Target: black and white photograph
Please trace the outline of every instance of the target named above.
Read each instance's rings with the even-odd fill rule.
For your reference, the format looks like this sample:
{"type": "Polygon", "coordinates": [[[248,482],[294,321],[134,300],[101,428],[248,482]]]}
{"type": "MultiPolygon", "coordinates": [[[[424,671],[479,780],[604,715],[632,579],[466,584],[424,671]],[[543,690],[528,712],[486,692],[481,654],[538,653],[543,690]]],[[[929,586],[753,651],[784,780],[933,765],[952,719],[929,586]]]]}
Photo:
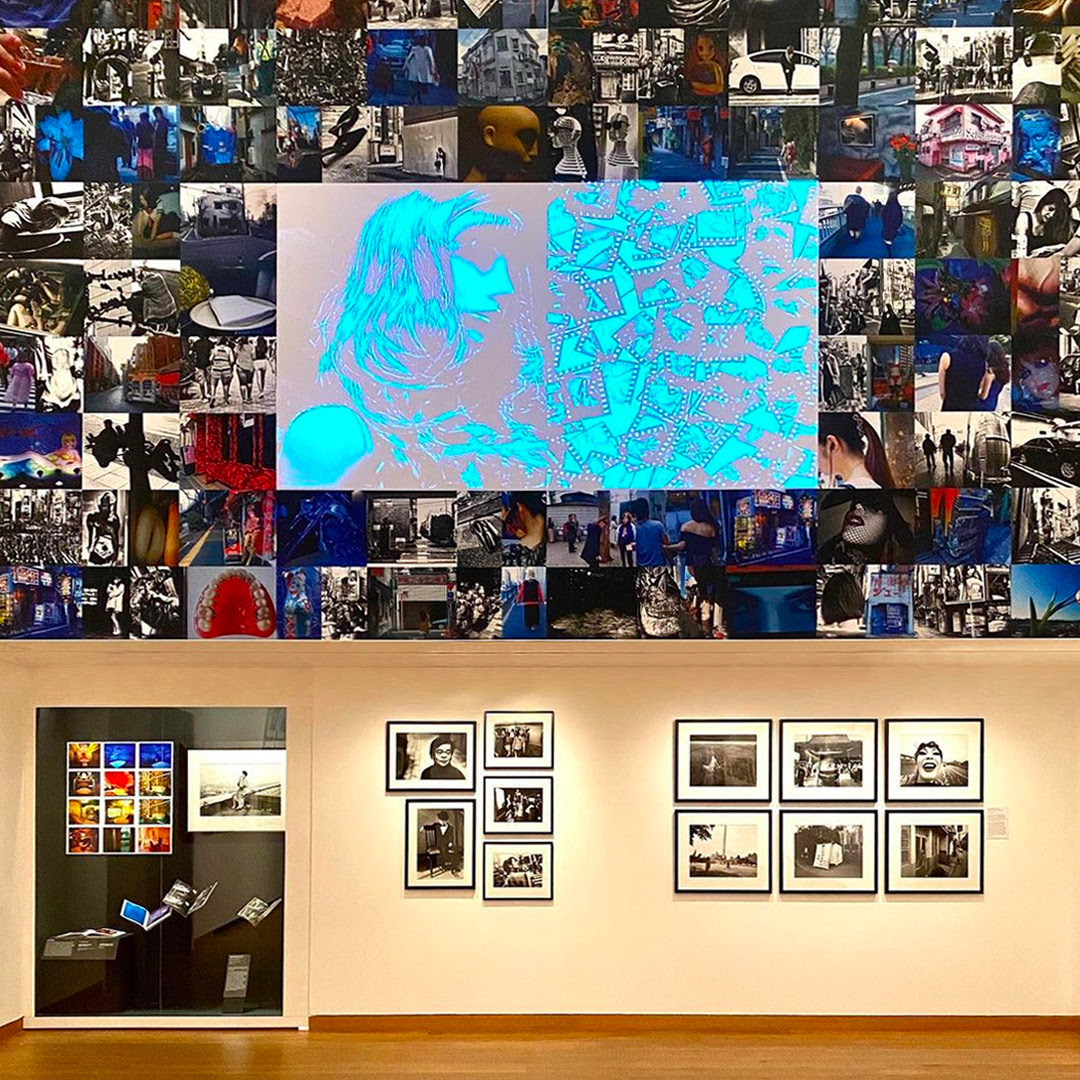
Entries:
{"type": "Polygon", "coordinates": [[[899,802],[979,802],[983,800],[984,724],[982,719],[944,718],[940,719],[888,719],[885,723],[886,779],[886,800],[899,802]]]}
{"type": "Polygon", "coordinates": [[[772,813],[767,810],[740,811],[724,810],[676,810],[674,816],[674,887],[676,893],[770,893],[772,889],[772,813]]]}
{"type": "Polygon", "coordinates": [[[876,893],[878,889],[877,864],[877,811],[782,810],[780,814],[781,892],[818,893],[876,893]]]}
{"type": "Polygon", "coordinates": [[[918,35],[917,58],[917,90],[915,100],[919,103],[1008,103],[1012,97],[1012,30],[1007,27],[964,27],[919,29],[918,35]]]}
{"type": "Polygon", "coordinates": [[[553,846],[551,842],[502,841],[483,843],[483,901],[549,901],[553,899],[553,846]]]}
{"type": "Polygon", "coordinates": [[[838,336],[822,338],[819,344],[819,410],[830,412],[858,412],[867,407],[870,390],[870,351],[866,336],[838,336]]]}
{"type": "Polygon", "coordinates": [[[444,496],[388,495],[371,495],[368,500],[367,521],[369,540],[369,564],[425,564],[454,562],[456,548],[454,514],[454,497],[448,494],[444,496]]]}
{"type": "Polygon", "coordinates": [[[476,722],[464,720],[429,721],[413,720],[389,720],[386,729],[386,791],[475,791],[476,763],[476,722]]]}
{"type": "Polygon", "coordinates": [[[554,713],[550,711],[486,711],[484,719],[484,764],[487,769],[551,769],[554,763],[554,713]]]}
{"type": "Polygon", "coordinates": [[[738,720],[677,719],[675,723],[675,802],[706,801],[710,802],[767,801],[771,798],[771,721],[767,719],[738,720]]]}
{"type": "Polygon", "coordinates": [[[984,890],[984,867],[985,843],[983,810],[943,810],[886,811],[886,893],[960,894],[981,894],[984,890]]]}
{"type": "Polygon", "coordinates": [[[116,638],[125,639],[129,637],[131,619],[129,603],[130,582],[128,569],[124,567],[84,567],[82,574],[81,611],[83,638],[116,638]]]}
{"type": "Polygon", "coordinates": [[[86,561],[80,558],[82,549],[80,534],[83,495],[76,491],[16,489],[0,491],[0,565],[8,566],[19,564],[35,566],[62,565],[78,565],[86,561]]]}
{"type": "Polygon", "coordinates": [[[405,804],[405,861],[404,884],[406,889],[475,889],[476,800],[406,799],[405,804]]]}
{"type": "Polygon", "coordinates": [[[455,638],[473,640],[492,640],[502,637],[501,571],[493,568],[459,568],[456,572],[450,612],[450,635],[455,638]]]}
{"type": "Polygon", "coordinates": [[[135,566],[130,568],[130,585],[128,607],[130,614],[130,634],[133,639],[184,639],[186,625],[184,600],[185,592],[185,580],[183,569],[166,566],[135,566]]]}
{"type": "Polygon", "coordinates": [[[1017,563],[1080,563],[1080,488],[1018,488],[1013,491],[1013,543],[1012,562],[1017,563]]]}
{"type": "Polygon", "coordinates": [[[286,807],[286,750],[189,750],[187,754],[188,768],[188,830],[193,831],[228,832],[284,832],[286,807]]]}
{"type": "Polygon", "coordinates": [[[340,566],[323,568],[320,575],[322,639],[327,640],[354,640],[366,638],[369,630],[368,577],[365,567],[340,566]]]}
{"type": "Polygon", "coordinates": [[[86,318],[87,329],[91,334],[102,338],[114,335],[141,336],[156,333],[177,334],[179,325],[180,263],[168,260],[118,261],[92,261],[85,264],[88,308],[86,318]]]}
{"type": "MultiPolygon", "coordinates": [[[[82,560],[77,560],[88,566],[123,566],[127,564],[127,491],[85,491],[81,494],[82,502],[82,560]]],[[[6,558],[5,562],[37,561],[21,556],[16,559],[6,558]]],[[[69,562],[65,559],[44,559],[47,562],[69,562]]]]}
{"type": "Polygon", "coordinates": [[[917,565],[913,568],[912,587],[916,636],[924,638],[949,637],[981,638],[1009,635],[1011,612],[1011,574],[1009,566],[976,565],[958,566],[917,565]]]}
{"type": "Polygon", "coordinates": [[[873,719],[784,719],[780,720],[780,799],[787,802],[875,802],[877,794],[877,721],[873,719]]]}
{"type": "Polygon", "coordinates": [[[483,785],[484,805],[483,831],[488,834],[552,835],[553,831],[553,790],[554,778],[550,776],[499,775],[485,777],[483,785]]]}
{"type": "Polygon", "coordinates": [[[502,566],[502,524],[503,508],[501,491],[463,491],[454,502],[454,536],[458,551],[458,567],[487,566],[491,567],[502,566]]]}
{"type": "Polygon", "coordinates": [[[822,335],[870,335],[891,340],[914,338],[915,328],[914,289],[914,260],[900,258],[882,259],[870,258],[833,258],[821,260],[819,278],[819,326],[822,335]]]}

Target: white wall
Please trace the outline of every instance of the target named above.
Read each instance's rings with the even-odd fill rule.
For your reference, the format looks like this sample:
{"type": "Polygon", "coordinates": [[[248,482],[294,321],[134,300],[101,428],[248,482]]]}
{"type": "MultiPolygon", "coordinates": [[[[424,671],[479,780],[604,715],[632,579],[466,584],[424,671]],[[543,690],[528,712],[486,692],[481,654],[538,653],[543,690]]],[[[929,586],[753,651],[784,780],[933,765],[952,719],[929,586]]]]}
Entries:
{"type": "MultiPolygon", "coordinates": [[[[83,658],[109,646],[93,642],[57,653],[57,667],[37,669],[40,704],[232,704],[289,706],[290,808],[287,941],[294,958],[287,1011],[326,1014],[470,1013],[1079,1014],[1080,994],[1074,980],[1077,945],[1077,758],[1075,648],[897,643],[675,643],[513,647],[512,643],[320,643],[238,648],[213,642],[109,653],[109,678],[83,658]],[[986,718],[986,805],[1010,808],[1011,838],[987,843],[986,894],[980,897],[676,897],[672,890],[672,721],[678,716],[982,716],[986,718]],[[477,895],[404,892],[403,883],[404,796],[384,794],[385,721],[389,718],[476,717],[493,708],[554,708],[556,715],[556,897],[552,905],[485,904],[477,895]],[[310,933],[310,986],[299,984],[310,933]],[[311,860],[311,927],[306,905],[308,856],[311,860]]],[[[0,891],[0,950],[8,950],[14,913],[0,891]]],[[[36,692],[23,696],[22,722],[29,729],[36,692]]],[[[0,979],[0,1019],[12,1010],[0,979]]],[[[7,814],[0,853],[10,850],[7,814]]]]}
{"type": "Polygon", "coordinates": [[[29,942],[26,915],[31,908],[30,869],[33,824],[31,794],[33,751],[32,728],[25,723],[18,705],[27,688],[27,673],[5,663],[0,669],[0,786],[0,1027],[23,1016],[24,973],[29,942]]]}

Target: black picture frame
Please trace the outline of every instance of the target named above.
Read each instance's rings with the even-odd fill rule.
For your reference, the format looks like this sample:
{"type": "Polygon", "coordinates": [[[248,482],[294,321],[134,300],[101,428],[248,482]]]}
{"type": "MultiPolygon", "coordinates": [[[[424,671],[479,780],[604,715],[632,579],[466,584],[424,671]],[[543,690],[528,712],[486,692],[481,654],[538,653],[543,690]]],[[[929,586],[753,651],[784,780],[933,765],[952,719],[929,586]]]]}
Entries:
{"type": "Polygon", "coordinates": [[[789,895],[809,895],[854,896],[876,895],[880,890],[880,855],[878,845],[878,809],[862,807],[850,809],[833,806],[812,808],[784,809],[779,810],[779,824],[777,848],[779,857],[779,893],[789,895]],[[869,818],[869,824],[863,824],[874,841],[872,864],[873,868],[873,888],[791,888],[786,885],[786,863],[785,822],[788,818],[816,813],[825,814],[839,814],[869,818]]]}
{"type": "Polygon", "coordinates": [[[385,792],[389,794],[431,792],[459,792],[474,793],[476,789],[478,746],[476,721],[466,720],[435,720],[391,719],[386,722],[385,745],[385,792]],[[424,733],[433,738],[442,733],[453,734],[465,733],[471,755],[466,762],[465,782],[425,781],[421,780],[405,781],[398,779],[395,774],[395,749],[393,741],[399,731],[424,733]]]}
{"type": "Polygon", "coordinates": [[[716,808],[715,816],[763,818],[764,832],[768,845],[766,864],[766,885],[744,888],[729,887],[697,888],[680,884],[680,857],[681,847],[680,826],[690,818],[710,814],[708,809],[676,808],[673,814],[673,887],[676,895],[770,895],[774,888],[773,850],[775,843],[773,813],[772,809],[731,807],[716,808]]]}
{"type": "Polygon", "coordinates": [[[490,841],[484,840],[482,847],[481,863],[482,867],[482,898],[483,902],[518,903],[550,903],[554,901],[554,842],[549,840],[533,841],[526,840],[490,841]],[[533,849],[547,848],[546,863],[548,872],[547,886],[539,896],[519,895],[490,895],[488,883],[488,848],[508,849],[514,847],[533,849]]]}
{"type": "Polygon", "coordinates": [[[771,718],[678,718],[673,723],[673,801],[678,805],[699,805],[724,804],[766,805],[772,803],[773,781],[773,723],[771,718]],[[718,788],[715,794],[705,797],[690,797],[681,793],[682,760],[680,754],[683,729],[688,726],[703,724],[720,729],[728,727],[734,732],[749,725],[765,725],[765,746],[757,753],[757,760],[764,768],[764,784],[754,785],[764,793],[753,798],[731,794],[732,788],[718,788]]]}
{"type": "Polygon", "coordinates": [[[980,717],[902,717],[898,718],[886,718],[884,722],[884,744],[883,767],[885,771],[885,801],[889,803],[911,804],[932,803],[965,804],[969,806],[983,803],[985,799],[985,719],[980,717]],[[892,741],[896,725],[903,724],[976,724],[978,731],[978,794],[966,796],[951,794],[949,785],[905,788],[905,792],[913,790],[916,794],[899,795],[892,774],[892,741]],[[928,794],[922,795],[924,789],[928,794]]]}
{"type": "MultiPolygon", "coordinates": [[[[554,776],[550,774],[533,775],[501,774],[484,776],[482,784],[483,834],[501,836],[550,836],[554,834],[554,776]],[[494,795],[494,788],[500,786],[527,786],[531,783],[535,786],[543,788],[546,801],[545,812],[541,821],[537,823],[535,828],[498,827],[498,823],[489,822],[489,813],[494,795]]],[[[520,824],[529,825],[533,823],[526,822],[520,824]]],[[[512,826],[520,823],[511,823],[512,826]]]]}
{"type": "MultiPolygon", "coordinates": [[[[892,867],[892,830],[889,823],[900,817],[923,817],[939,819],[950,816],[950,807],[943,806],[939,808],[887,809],[885,813],[885,892],[890,895],[953,896],[983,896],[985,891],[986,836],[985,809],[967,806],[957,809],[956,814],[973,815],[979,821],[979,834],[978,887],[958,889],[938,888],[898,888],[893,886],[892,867]]],[[[950,880],[926,877],[908,880],[925,881],[950,880]]]]}
{"type": "Polygon", "coordinates": [[[486,769],[504,769],[538,771],[546,771],[554,768],[555,734],[555,714],[553,710],[486,710],[484,714],[484,765],[486,769]],[[517,757],[503,758],[495,755],[492,725],[497,722],[496,718],[510,718],[514,717],[527,718],[542,717],[549,745],[543,747],[543,754],[537,759],[526,757],[517,757]]]}
{"type": "Polygon", "coordinates": [[[406,798],[405,803],[404,864],[404,889],[412,891],[476,891],[476,799],[406,798]],[[413,820],[413,807],[423,805],[435,807],[441,806],[450,809],[465,808],[469,820],[467,824],[469,841],[467,852],[467,858],[463,858],[464,882],[452,884],[421,884],[410,880],[410,861],[412,853],[413,820]]]}
{"type": "Polygon", "coordinates": [[[880,765],[880,736],[878,719],[865,717],[826,717],[821,722],[844,724],[868,724],[872,726],[871,740],[873,757],[872,766],[869,770],[864,767],[863,775],[865,780],[868,772],[871,786],[870,794],[860,798],[844,798],[825,788],[813,789],[829,792],[820,798],[786,795],[788,779],[784,757],[785,749],[785,731],[790,724],[818,724],[818,718],[783,718],[779,720],[779,736],[777,740],[777,770],[779,777],[779,802],[795,806],[809,806],[830,803],[846,806],[869,806],[877,803],[879,787],[878,776],[880,765]]]}

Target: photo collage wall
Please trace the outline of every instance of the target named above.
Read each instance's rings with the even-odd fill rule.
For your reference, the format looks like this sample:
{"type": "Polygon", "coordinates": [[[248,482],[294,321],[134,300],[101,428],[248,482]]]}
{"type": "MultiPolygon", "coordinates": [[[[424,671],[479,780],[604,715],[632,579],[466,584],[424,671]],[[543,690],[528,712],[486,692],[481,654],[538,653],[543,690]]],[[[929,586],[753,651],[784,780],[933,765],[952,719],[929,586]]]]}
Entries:
{"type": "Polygon", "coordinates": [[[89,0],[37,0],[0,20],[0,638],[413,639],[1074,637],[1080,635],[1080,21],[1066,8],[968,0],[89,0]]]}
{"type": "Polygon", "coordinates": [[[880,752],[877,719],[780,719],[774,749],[772,720],[676,720],[675,728],[674,861],[674,886],[677,893],[773,893],[775,877],[781,893],[878,893],[882,866],[885,893],[982,893],[984,889],[984,810],[971,807],[984,801],[984,747],[982,719],[889,719],[884,722],[884,745],[880,752]],[[774,754],[778,773],[776,788],[773,783],[774,754]],[[769,808],[775,797],[781,805],[778,811],[769,808]],[[883,795],[885,810],[876,809],[883,795]]]}

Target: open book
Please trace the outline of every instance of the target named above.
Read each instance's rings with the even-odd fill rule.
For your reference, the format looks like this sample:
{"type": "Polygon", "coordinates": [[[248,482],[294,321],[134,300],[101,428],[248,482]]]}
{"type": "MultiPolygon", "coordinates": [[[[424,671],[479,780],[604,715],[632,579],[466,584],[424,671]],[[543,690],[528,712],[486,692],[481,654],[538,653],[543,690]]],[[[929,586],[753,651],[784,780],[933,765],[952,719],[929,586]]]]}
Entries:
{"type": "Polygon", "coordinates": [[[253,897],[237,914],[255,927],[260,923],[282,902],[281,897],[269,904],[258,897],[253,897]]]}
{"type": "Polygon", "coordinates": [[[173,913],[170,908],[162,905],[152,911],[125,898],[120,909],[120,917],[139,926],[148,931],[168,918],[173,913]]]}
{"type": "Polygon", "coordinates": [[[183,916],[188,917],[203,907],[217,887],[217,882],[199,892],[195,887],[181,880],[177,879],[162,900],[163,905],[183,916]]]}

